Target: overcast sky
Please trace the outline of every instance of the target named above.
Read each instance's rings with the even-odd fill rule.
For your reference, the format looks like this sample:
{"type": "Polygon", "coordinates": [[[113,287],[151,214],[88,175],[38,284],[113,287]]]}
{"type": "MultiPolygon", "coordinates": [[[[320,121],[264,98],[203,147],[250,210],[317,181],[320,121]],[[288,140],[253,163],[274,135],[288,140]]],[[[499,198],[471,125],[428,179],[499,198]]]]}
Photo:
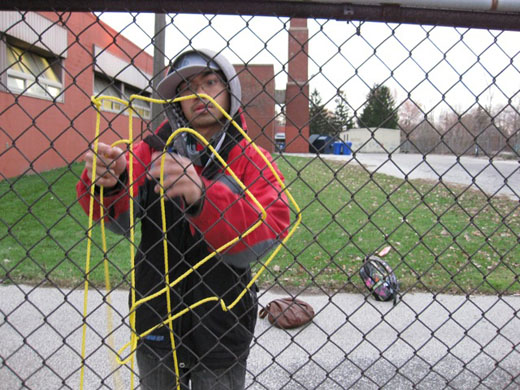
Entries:
{"type": "MultiPolygon", "coordinates": [[[[371,86],[382,83],[388,86],[394,94],[397,103],[404,101],[408,95],[426,111],[435,107],[438,114],[449,106],[460,112],[475,104],[477,98],[483,106],[505,104],[512,96],[515,103],[519,101],[520,77],[520,33],[457,28],[353,22],[308,19],[311,89],[317,89],[325,102],[330,101],[329,107],[333,108],[337,88],[345,91],[349,104],[355,109],[361,107],[371,86]]],[[[287,60],[289,18],[194,15],[167,15],[166,53],[170,59],[190,47],[205,47],[220,50],[234,63],[274,64],[277,89],[284,89],[287,78],[284,67],[287,60]]],[[[153,55],[150,38],[153,34],[154,14],[105,13],[100,18],[153,55]]]]}

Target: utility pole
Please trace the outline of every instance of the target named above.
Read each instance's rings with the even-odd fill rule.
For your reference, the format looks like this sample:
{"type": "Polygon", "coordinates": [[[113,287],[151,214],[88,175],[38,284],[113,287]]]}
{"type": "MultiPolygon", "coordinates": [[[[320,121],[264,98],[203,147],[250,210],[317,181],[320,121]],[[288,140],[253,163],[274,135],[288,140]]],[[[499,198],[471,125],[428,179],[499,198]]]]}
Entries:
{"type": "MultiPolygon", "coordinates": [[[[155,16],[154,39],[153,37],[154,51],[152,89],[152,98],[160,98],[157,93],[157,86],[164,76],[163,72],[165,65],[165,41],[166,15],[163,13],[156,13],[155,16]]],[[[151,121],[150,124],[152,131],[156,129],[163,120],[161,113],[164,105],[152,103],[151,121]]]]}

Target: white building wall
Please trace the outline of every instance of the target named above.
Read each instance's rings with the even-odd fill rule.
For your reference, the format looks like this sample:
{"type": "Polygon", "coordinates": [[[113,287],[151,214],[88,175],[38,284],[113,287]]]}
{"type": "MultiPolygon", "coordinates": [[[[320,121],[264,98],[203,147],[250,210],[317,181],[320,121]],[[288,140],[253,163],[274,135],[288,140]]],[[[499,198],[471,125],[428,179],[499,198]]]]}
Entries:
{"type": "Polygon", "coordinates": [[[370,153],[385,153],[389,152],[394,153],[399,153],[400,139],[400,130],[383,128],[356,128],[354,129],[350,129],[341,133],[340,138],[346,142],[352,142],[352,146],[351,148],[353,152],[370,153]]]}

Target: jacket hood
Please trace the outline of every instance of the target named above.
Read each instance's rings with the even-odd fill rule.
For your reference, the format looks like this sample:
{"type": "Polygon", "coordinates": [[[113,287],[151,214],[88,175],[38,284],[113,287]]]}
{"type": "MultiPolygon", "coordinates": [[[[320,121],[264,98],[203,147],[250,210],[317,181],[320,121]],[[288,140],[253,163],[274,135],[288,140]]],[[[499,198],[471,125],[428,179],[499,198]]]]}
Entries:
{"type": "MultiPolygon", "coordinates": [[[[158,92],[162,98],[171,99],[177,97],[177,90],[180,83],[192,76],[205,71],[209,69],[222,72],[226,80],[230,99],[230,108],[228,114],[240,124],[242,128],[246,127],[241,114],[241,85],[234,67],[222,54],[206,49],[187,51],[180,55],[173,63],[168,74],[158,87],[158,92]]],[[[206,177],[213,175],[218,168],[215,157],[206,146],[203,150],[197,148],[198,141],[192,134],[182,133],[173,140],[173,145],[168,145],[170,150],[187,157],[195,164],[204,167],[206,177]]],[[[158,150],[163,148],[159,145],[164,145],[171,132],[182,127],[190,127],[182,111],[181,105],[177,102],[167,104],[164,109],[170,126],[164,126],[153,136],[147,137],[145,141],[158,150]]],[[[208,140],[215,150],[224,157],[234,145],[243,138],[228,119],[222,122],[222,129],[208,140]]]]}
{"type": "Polygon", "coordinates": [[[230,114],[233,118],[237,113],[241,103],[241,85],[237,74],[232,64],[221,54],[208,49],[199,49],[197,50],[189,50],[179,55],[170,68],[167,75],[159,84],[157,90],[161,98],[170,99],[177,97],[177,90],[180,83],[187,80],[190,77],[200,73],[208,69],[222,72],[225,76],[230,96],[230,114]]]}

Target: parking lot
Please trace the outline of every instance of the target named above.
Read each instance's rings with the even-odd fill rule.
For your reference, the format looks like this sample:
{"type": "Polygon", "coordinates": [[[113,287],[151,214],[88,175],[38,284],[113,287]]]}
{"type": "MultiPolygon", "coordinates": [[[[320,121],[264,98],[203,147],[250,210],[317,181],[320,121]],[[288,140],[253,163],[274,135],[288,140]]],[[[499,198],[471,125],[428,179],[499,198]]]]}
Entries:
{"type": "MultiPolygon", "coordinates": [[[[436,155],[432,154],[425,156],[418,154],[398,153],[390,155],[381,153],[358,153],[354,155],[320,154],[321,159],[347,161],[354,164],[361,164],[370,171],[389,175],[405,179],[441,180],[447,183],[451,183],[470,186],[491,196],[506,196],[512,199],[520,199],[520,160],[505,160],[495,159],[491,160],[486,158],[465,156],[460,157],[449,155],[436,155]]],[[[297,154],[301,156],[314,157],[314,154],[297,154]]]]}

